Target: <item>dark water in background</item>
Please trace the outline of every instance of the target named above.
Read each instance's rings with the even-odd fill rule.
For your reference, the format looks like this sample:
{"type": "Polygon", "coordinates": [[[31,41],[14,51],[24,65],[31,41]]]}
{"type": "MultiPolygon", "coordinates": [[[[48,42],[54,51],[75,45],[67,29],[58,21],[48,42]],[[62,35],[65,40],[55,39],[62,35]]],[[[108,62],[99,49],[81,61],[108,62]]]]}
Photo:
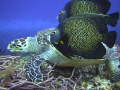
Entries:
{"type": "MultiPolygon", "coordinates": [[[[55,27],[58,25],[58,21],[57,21],[56,17],[60,11],[61,11],[63,7],[69,0],[0,0],[0,49],[1,49],[5,50],[2,52],[5,54],[9,54],[9,52],[7,50],[7,46],[9,42],[17,38],[20,38],[29,36],[33,36],[40,30],[42,30],[48,28],[55,27]]],[[[111,3],[112,4],[109,12],[107,13],[109,14],[118,11],[120,12],[120,0],[109,0],[111,3]]],[[[111,32],[111,30],[115,30],[118,32],[118,36],[117,41],[120,41],[120,21],[119,19],[118,25],[114,28],[113,28],[109,26],[108,27],[111,32]]]]}

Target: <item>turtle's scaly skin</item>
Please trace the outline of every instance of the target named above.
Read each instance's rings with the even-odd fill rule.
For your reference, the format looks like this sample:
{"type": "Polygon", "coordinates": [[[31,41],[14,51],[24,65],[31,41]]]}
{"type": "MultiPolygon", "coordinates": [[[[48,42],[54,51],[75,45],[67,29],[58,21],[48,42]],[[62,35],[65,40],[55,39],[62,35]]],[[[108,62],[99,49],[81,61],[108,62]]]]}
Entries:
{"type": "Polygon", "coordinates": [[[109,48],[104,44],[103,44],[105,47],[107,51],[105,56],[103,57],[107,59],[112,59],[107,61],[108,67],[110,74],[110,78],[112,81],[116,81],[120,80],[120,67],[119,69],[120,61],[120,55],[119,50],[120,52],[120,46],[117,44],[114,45],[113,48],[109,48]]]}
{"type": "MultiPolygon", "coordinates": [[[[55,47],[51,45],[50,40],[50,33],[54,30],[54,28],[48,29],[38,32],[35,37],[31,37],[25,38],[26,39],[22,41],[29,41],[25,43],[27,43],[27,45],[20,45],[20,42],[19,45],[15,45],[13,44],[18,44],[17,42],[13,41],[8,45],[8,49],[15,52],[15,51],[18,52],[18,48],[21,48],[22,46],[21,52],[26,51],[28,53],[29,53],[31,49],[31,52],[36,54],[36,56],[35,57],[30,59],[29,61],[25,66],[26,72],[26,76],[29,81],[35,82],[39,82],[43,80],[42,73],[41,75],[40,67],[41,63],[43,63],[45,61],[51,64],[56,64],[57,66],[66,67],[84,66],[90,65],[99,64],[105,61],[105,59],[83,59],[83,58],[79,56],[80,59],[74,58],[76,57],[71,57],[71,59],[70,59],[66,57],[55,48],[55,47]],[[30,44],[32,44],[33,42],[34,46],[30,44]],[[23,49],[25,50],[22,50],[23,49]]],[[[21,39],[18,39],[18,43],[19,41],[21,39]]]]}
{"type": "Polygon", "coordinates": [[[30,52],[28,53],[33,53],[31,52],[39,54],[46,51],[47,47],[45,47],[50,45],[50,38],[49,34],[53,32],[54,28],[49,28],[51,29],[46,29],[38,32],[35,36],[36,37],[29,37],[17,39],[13,41],[10,42],[7,48],[9,50],[12,52],[17,52],[26,53],[30,52]]]}
{"type": "Polygon", "coordinates": [[[70,59],[62,55],[63,54],[58,51],[57,50],[57,49],[51,46],[50,47],[48,50],[41,54],[36,56],[29,61],[26,66],[26,71],[27,77],[30,81],[35,82],[39,82],[43,79],[40,77],[42,77],[40,73],[41,73],[40,70],[40,64],[45,61],[51,64],[56,64],[56,66],[65,67],[71,67],[80,66],[84,66],[98,64],[102,63],[104,60],[105,59],[92,59],[94,60],[90,59],[77,59],[73,57],[74,58],[70,59]]]}
{"type": "Polygon", "coordinates": [[[28,38],[23,38],[17,39],[13,41],[8,45],[8,49],[12,52],[17,52],[28,53],[26,52],[32,53],[36,53],[36,54],[46,51],[44,49],[44,45],[39,45],[36,40],[36,37],[26,37],[28,38]],[[30,47],[28,44],[28,43],[32,45],[30,47]],[[31,47],[32,47],[32,48],[31,49],[31,47]],[[37,47],[37,48],[36,49],[36,47],[37,47]],[[11,50],[11,48],[12,48],[12,49],[11,50]]]}
{"type": "Polygon", "coordinates": [[[37,39],[37,43],[41,45],[44,45],[49,46],[51,44],[50,41],[50,35],[53,31],[55,28],[51,28],[47,29],[40,31],[36,34],[37,39]]]}
{"type": "Polygon", "coordinates": [[[108,63],[108,67],[110,75],[110,77],[109,77],[112,81],[116,81],[120,80],[120,67],[119,69],[120,63],[120,58],[114,58],[116,59],[109,60],[108,63]]]}

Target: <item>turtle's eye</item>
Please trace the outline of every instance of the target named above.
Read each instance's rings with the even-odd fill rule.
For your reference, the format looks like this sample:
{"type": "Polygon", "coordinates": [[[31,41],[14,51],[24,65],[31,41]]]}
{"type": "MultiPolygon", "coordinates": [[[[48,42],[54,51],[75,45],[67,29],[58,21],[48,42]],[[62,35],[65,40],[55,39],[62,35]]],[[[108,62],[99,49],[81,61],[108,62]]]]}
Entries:
{"type": "Polygon", "coordinates": [[[15,47],[16,45],[17,44],[13,44],[11,45],[15,47]]]}
{"type": "Polygon", "coordinates": [[[56,34],[57,32],[58,31],[53,31],[52,34],[56,34]]]}

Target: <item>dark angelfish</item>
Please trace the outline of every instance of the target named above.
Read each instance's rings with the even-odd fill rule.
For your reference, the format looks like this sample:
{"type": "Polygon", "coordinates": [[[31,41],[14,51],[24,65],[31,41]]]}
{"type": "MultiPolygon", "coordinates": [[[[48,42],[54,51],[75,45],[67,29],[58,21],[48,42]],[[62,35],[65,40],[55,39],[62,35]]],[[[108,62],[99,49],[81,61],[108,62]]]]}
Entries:
{"type": "Polygon", "coordinates": [[[77,15],[71,16],[71,17],[66,19],[63,23],[59,24],[55,31],[53,32],[57,32],[52,34],[51,35],[51,41],[64,55],[69,56],[73,55],[74,54],[82,56],[85,58],[102,58],[104,54],[105,56],[106,51],[101,42],[103,42],[110,48],[112,48],[115,43],[117,35],[118,34],[114,31],[108,32],[107,24],[108,24],[114,27],[115,26],[117,25],[117,21],[119,17],[119,13],[117,12],[109,15],[98,14],[92,13],[85,13],[77,15]]]}
{"type": "Polygon", "coordinates": [[[110,0],[71,0],[71,1],[67,3],[59,14],[58,16],[58,20],[60,23],[66,19],[67,18],[74,15],[82,13],[90,13],[105,14],[103,15],[107,14],[108,10],[109,11],[111,4],[109,1],[110,0]]]}

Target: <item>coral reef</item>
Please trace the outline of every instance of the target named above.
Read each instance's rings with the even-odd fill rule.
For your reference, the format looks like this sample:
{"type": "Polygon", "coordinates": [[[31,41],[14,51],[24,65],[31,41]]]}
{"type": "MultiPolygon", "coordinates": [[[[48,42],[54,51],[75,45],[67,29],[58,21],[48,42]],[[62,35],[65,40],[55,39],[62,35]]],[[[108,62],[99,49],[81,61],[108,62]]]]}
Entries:
{"type": "Polygon", "coordinates": [[[21,57],[19,56],[12,56],[9,55],[5,56],[0,56],[0,78],[1,86],[7,87],[11,81],[19,75],[23,69],[24,63],[23,61],[19,59],[21,57]]]}
{"type": "Polygon", "coordinates": [[[47,63],[43,63],[43,64],[41,67],[41,69],[43,76],[44,81],[39,83],[34,83],[27,81],[26,77],[25,79],[24,66],[26,62],[19,56],[12,56],[8,55],[6,56],[0,56],[0,90],[119,90],[120,88],[120,82],[112,82],[107,78],[109,77],[107,67],[105,64],[101,65],[93,65],[84,67],[66,68],[68,67],[64,68],[56,67],[55,65],[53,66],[47,63]],[[101,68],[98,71],[98,67],[103,67],[101,68]]]}

